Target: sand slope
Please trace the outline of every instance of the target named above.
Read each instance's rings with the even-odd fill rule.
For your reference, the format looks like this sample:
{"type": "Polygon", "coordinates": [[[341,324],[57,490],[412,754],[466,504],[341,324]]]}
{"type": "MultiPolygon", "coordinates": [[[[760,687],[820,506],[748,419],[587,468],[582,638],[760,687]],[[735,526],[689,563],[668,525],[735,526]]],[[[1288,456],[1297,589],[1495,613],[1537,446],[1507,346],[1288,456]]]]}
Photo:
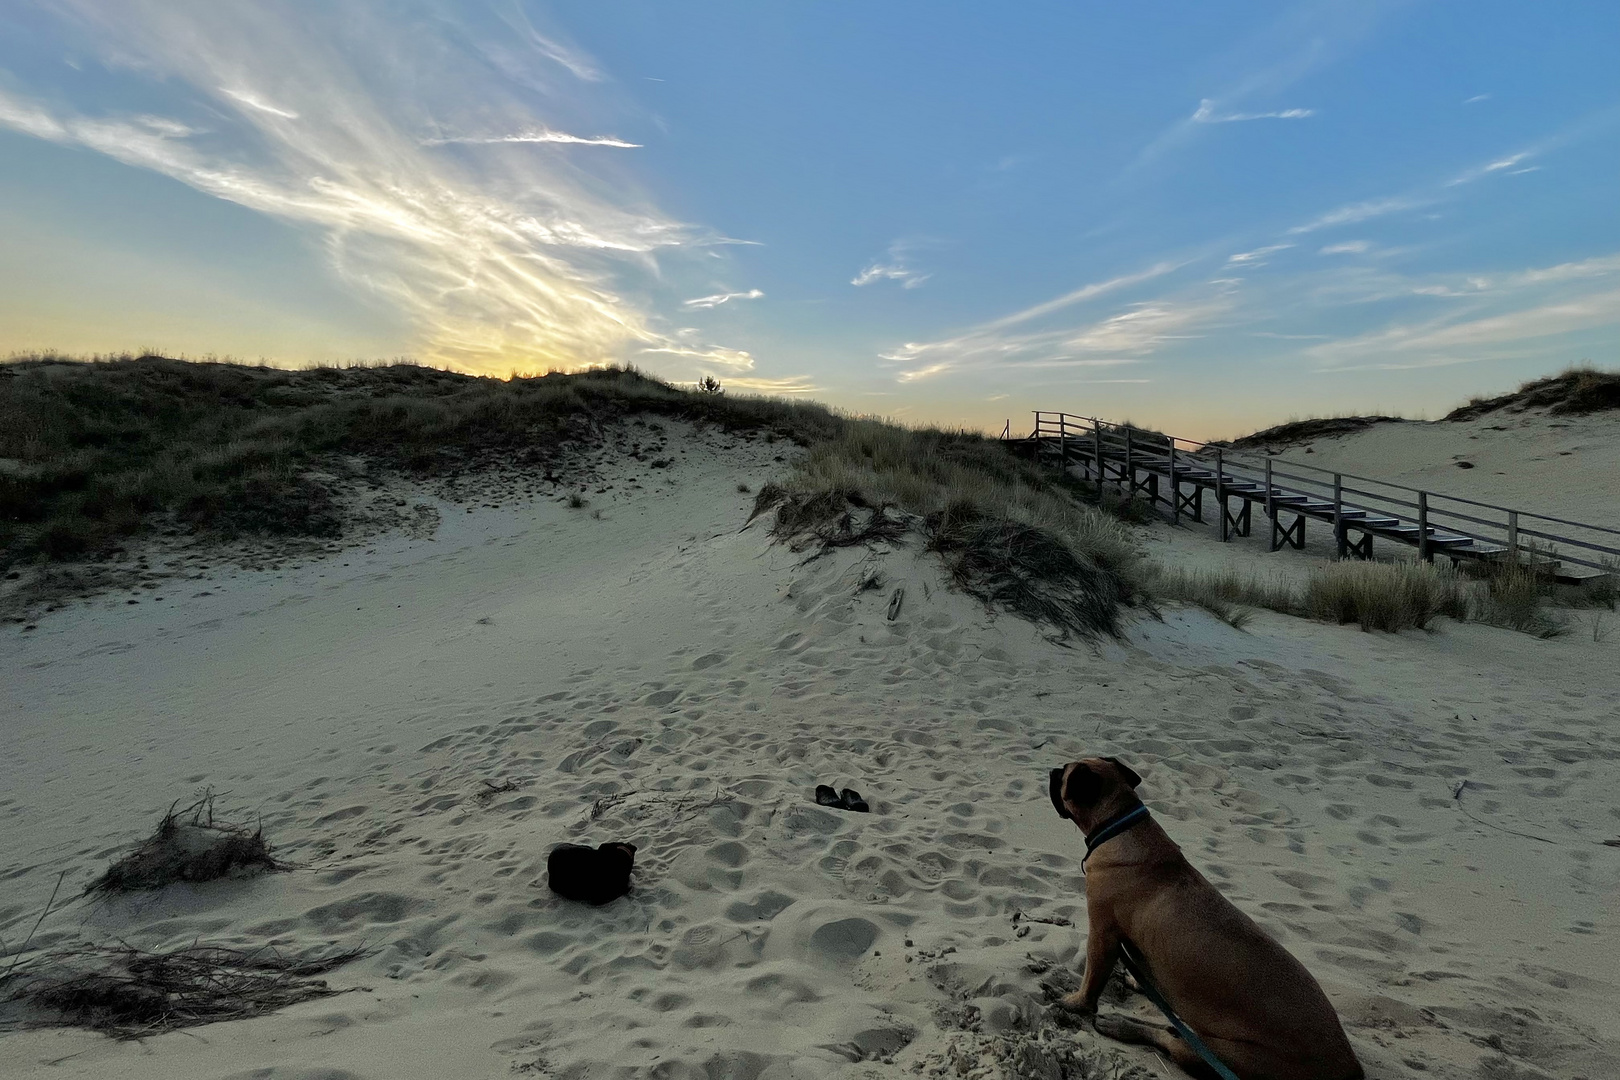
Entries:
{"type": "Polygon", "coordinates": [[[1615,499],[1620,476],[1620,414],[1610,412],[1578,416],[1554,416],[1541,408],[1519,412],[1503,411],[1464,421],[1404,422],[1379,423],[1359,432],[1273,446],[1282,456],[1319,468],[1343,471],[1451,495],[1612,528],[1620,528],[1620,502],[1615,499]]]}
{"type": "MultiPolygon", "coordinates": [[[[742,523],[779,450],[688,432],[674,465],[644,488],[594,496],[601,520],[548,499],[467,511],[444,503],[433,539],[402,536],[298,569],[220,577],[133,607],[114,597],[0,635],[0,936],[21,937],[61,868],[82,884],[178,797],[209,783],[252,812],[301,871],[68,909],[48,919],[40,941],[368,943],[377,951],[332,977],[357,991],[261,1018],[126,1043],[61,1029],[0,1035],[6,1076],[305,1078],[1050,1076],[1064,1048],[1110,1053],[1110,1043],[1047,1021],[1041,984],[1071,973],[1085,936],[1081,837],[1046,804],[1044,770],[1079,754],[1118,753],[1139,768],[1149,804],[1196,863],[1319,975],[1374,1077],[1620,1076],[1619,912],[1620,838],[1620,672],[1614,642],[1545,641],[1476,626],[1393,638],[1262,615],[1245,635],[1194,612],[1137,621],[1126,644],[1067,649],[948,590],[931,555],[850,551],[810,563],[742,523]],[[599,910],[564,903],[544,889],[545,854],[555,842],[629,839],[640,847],[633,895],[599,910]],[[874,812],[848,815],[811,804],[816,782],[860,788],[874,812]],[[863,573],[885,572],[886,588],[856,595],[863,573]],[[483,780],[513,782],[517,790],[482,799],[483,780]],[[906,589],[899,619],[884,617],[894,587],[906,589]]],[[[1172,1075],[1152,1054],[1130,1048],[1119,1058],[1148,1076],[1172,1075]]]]}

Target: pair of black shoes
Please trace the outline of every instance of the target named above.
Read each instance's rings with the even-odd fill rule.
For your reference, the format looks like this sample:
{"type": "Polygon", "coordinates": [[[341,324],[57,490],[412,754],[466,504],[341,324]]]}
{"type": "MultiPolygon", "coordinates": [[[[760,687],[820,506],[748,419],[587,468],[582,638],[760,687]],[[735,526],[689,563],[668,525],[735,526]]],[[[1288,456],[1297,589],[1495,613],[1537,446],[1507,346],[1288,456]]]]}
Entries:
{"type": "Polygon", "coordinates": [[[869,805],[855,790],[846,788],[840,793],[828,785],[818,785],[815,792],[815,799],[818,805],[851,811],[865,813],[870,811],[869,805]]]}
{"type": "Polygon", "coordinates": [[[569,899],[596,905],[605,904],[627,893],[636,851],[635,845],[619,842],[604,844],[597,848],[565,843],[554,848],[548,856],[548,884],[551,890],[569,899]]]}

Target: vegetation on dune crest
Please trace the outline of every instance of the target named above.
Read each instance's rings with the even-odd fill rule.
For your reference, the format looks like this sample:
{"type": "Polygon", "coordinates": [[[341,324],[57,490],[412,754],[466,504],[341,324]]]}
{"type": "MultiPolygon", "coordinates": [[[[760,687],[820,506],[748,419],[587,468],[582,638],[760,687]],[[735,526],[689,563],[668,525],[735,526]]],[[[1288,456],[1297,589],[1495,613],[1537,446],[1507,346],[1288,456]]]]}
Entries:
{"type": "Polygon", "coordinates": [[[262,535],[336,537],[344,531],[341,510],[321,472],[342,471],[345,459],[360,456],[373,466],[427,476],[490,464],[543,468],[561,444],[588,437],[615,416],[644,411],[810,440],[834,430],[841,421],[821,406],[766,399],[691,393],[622,368],[498,381],[411,365],[291,370],[145,356],[90,363],[47,358],[8,362],[0,379],[0,568],[24,561],[93,558],[129,537],[162,525],[227,537],[262,535]]]}
{"type": "Polygon", "coordinates": [[[488,467],[546,469],[570,442],[594,443],[608,421],[648,412],[793,441],[808,450],[771,503],[781,535],[815,535],[823,543],[867,542],[908,530],[921,531],[963,589],[985,601],[1083,635],[1118,631],[1118,606],[1137,597],[1136,557],[1120,523],[1077,502],[1074,485],[1013,458],[998,441],[969,433],[907,428],[845,416],[813,403],[723,393],[717,381],[687,391],[620,367],[501,381],[409,365],[291,370],[144,356],[92,362],[46,357],[9,362],[0,378],[0,570],[21,563],[93,558],[115,550],[123,539],[159,528],[229,538],[247,535],[341,537],[345,524],[337,478],[362,466],[430,477],[488,467]],[[864,515],[863,536],[850,542],[851,514],[864,515]]]}
{"type": "Polygon", "coordinates": [[[986,603],[1080,636],[1119,633],[1119,607],[1142,598],[1138,577],[1139,558],[1119,521],[1076,500],[1072,484],[1015,458],[997,441],[974,433],[902,428],[876,421],[851,419],[832,437],[815,442],[786,484],[760,491],[755,513],[775,509],[777,533],[834,547],[880,539],[896,528],[895,510],[944,560],[957,587],[986,603]]]}
{"type": "Polygon", "coordinates": [[[1448,421],[1470,420],[1505,409],[1516,413],[1531,408],[1545,408],[1553,415],[1580,415],[1620,409],[1620,372],[1599,370],[1590,366],[1571,368],[1556,375],[1524,383],[1515,391],[1492,398],[1475,397],[1443,418],[1448,421]]]}

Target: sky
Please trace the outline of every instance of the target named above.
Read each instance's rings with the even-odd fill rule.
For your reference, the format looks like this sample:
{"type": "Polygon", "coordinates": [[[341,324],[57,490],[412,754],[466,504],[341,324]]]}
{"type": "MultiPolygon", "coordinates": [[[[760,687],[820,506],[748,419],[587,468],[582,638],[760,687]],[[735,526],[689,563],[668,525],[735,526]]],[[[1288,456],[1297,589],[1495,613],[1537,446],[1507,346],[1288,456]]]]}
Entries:
{"type": "Polygon", "coordinates": [[[1193,438],[1229,436],[1295,417],[1377,411],[1434,418],[1467,399],[1583,362],[1620,367],[1620,4],[1566,0],[1022,3],[688,0],[0,0],[0,354],[157,352],[299,366],[399,358],[500,376],[623,362],[679,383],[713,375],[732,391],[809,396],[861,414],[1023,433],[1035,408],[1133,420],[1193,438]]]}

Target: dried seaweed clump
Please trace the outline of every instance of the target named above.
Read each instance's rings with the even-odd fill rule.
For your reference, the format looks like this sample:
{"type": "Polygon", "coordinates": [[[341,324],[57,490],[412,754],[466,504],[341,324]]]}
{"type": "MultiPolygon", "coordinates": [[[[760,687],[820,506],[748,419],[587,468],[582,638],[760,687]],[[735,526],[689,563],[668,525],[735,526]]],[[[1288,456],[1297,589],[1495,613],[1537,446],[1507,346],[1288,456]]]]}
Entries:
{"type": "Polygon", "coordinates": [[[1085,558],[1055,533],[1001,516],[984,513],[970,503],[959,502],[926,518],[930,548],[943,556],[957,588],[989,605],[1009,610],[1035,623],[1044,623],[1085,638],[1120,634],[1120,604],[1132,599],[1129,584],[1120,575],[1085,558]]]}
{"type": "Polygon", "coordinates": [[[261,828],[250,830],[241,825],[214,820],[214,794],[210,792],[190,806],[178,811],[172,805],[154,834],[141,845],[111,865],[104,874],[90,885],[86,892],[126,892],[156,889],[178,882],[206,882],[239,873],[285,870],[286,866],[272,857],[261,828]]]}
{"type": "Polygon", "coordinates": [[[87,1028],[127,1040],[183,1028],[262,1015],[296,1003],[346,992],[332,989],[318,977],[364,954],[365,949],[351,949],[325,955],[284,956],[269,948],[250,950],[222,947],[192,946],[167,952],[151,952],[131,947],[88,946],[44,953],[25,963],[9,981],[17,984],[5,1000],[22,1004],[33,1014],[28,1022],[34,1026],[67,1026],[87,1028]]]}
{"type": "Polygon", "coordinates": [[[772,508],[777,512],[771,534],[779,539],[792,542],[795,551],[819,545],[818,556],[839,548],[876,544],[897,544],[903,540],[910,525],[909,517],[889,503],[874,503],[854,489],[830,488],[807,491],[790,491],[768,483],[759,491],[750,520],[772,508]]]}

